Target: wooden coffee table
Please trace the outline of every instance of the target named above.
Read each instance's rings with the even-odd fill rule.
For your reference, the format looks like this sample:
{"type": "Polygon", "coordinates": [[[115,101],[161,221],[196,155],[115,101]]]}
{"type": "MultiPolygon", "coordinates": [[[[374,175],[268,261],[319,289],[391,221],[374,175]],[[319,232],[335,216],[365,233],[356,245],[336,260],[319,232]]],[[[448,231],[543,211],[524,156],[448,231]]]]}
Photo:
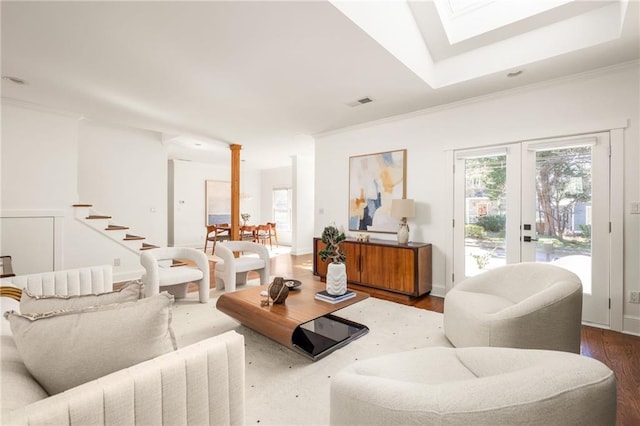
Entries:
{"type": "Polygon", "coordinates": [[[231,316],[247,327],[256,331],[287,347],[297,351],[314,360],[319,359],[336,349],[369,332],[366,326],[332,315],[333,312],[368,298],[369,294],[354,290],[356,296],[343,302],[332,304],[314,299],[316,292],[324,290],[325,284],[310,278],[302,282],[301,286],[290,291],[285,303],[279,305],[261,306],[261,301],[265,299],[259,292],[266,290],[267,286],[252,287],[220,295],[216,305],[218,310],[231,316]]]}

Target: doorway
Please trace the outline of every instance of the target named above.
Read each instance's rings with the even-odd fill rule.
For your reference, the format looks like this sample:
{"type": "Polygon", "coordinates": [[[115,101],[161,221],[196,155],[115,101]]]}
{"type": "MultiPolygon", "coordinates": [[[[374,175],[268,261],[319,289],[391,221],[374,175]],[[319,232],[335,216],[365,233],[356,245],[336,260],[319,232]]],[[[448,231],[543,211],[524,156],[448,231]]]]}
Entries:
{"type": "Polygon", "coordinates": [[[609,300],[610,296],[610,237],[609,230],[610,214],[609,191],[610,149],[609,132],[565,138],[529,141],[476,150],[459,151],[455,153],[454,182],[454,284],[465,278],[508,263],[525,262],[552,263],[570,270],[578,275],[583,283],[583,321],[603,326],[610,326],[609,300]]]}

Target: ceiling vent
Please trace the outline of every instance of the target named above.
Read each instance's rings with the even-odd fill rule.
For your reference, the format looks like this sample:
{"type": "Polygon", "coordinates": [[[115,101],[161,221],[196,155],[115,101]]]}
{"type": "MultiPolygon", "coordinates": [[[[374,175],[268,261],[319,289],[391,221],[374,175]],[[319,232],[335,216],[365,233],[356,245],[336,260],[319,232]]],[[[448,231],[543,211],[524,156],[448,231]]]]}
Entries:
{"type": "Polygon", "coordinates": [[[356,101],[347,104],[350,105],[348,106],[354,107],[362,105],[373,102],[375,100],[369,97],[365,97],[360,99],[359,99],[356,101]]]}

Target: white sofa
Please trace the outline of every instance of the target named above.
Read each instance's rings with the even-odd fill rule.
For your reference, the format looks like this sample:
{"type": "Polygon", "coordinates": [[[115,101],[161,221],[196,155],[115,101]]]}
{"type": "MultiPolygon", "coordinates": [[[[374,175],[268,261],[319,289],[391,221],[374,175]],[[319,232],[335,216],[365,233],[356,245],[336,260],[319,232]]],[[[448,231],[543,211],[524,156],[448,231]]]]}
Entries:
{"type": "MultiPolygon", "coordinates": [[[[0,386],[1,424],[12,425],[28,424],[83,425],[159,425],[244,424],[244,337],[234,332],[228,332],[168,353],[75,387],[50,397],[35,379],[30,375],[20,357],[12,336],[3,331],[0,343],[1,381],[0,386]]],[[[106,266],[17,277],[2,281],[4,285],[17,284],[27,286],[33,293],[39,287],[47,294],[64,294],[63,289],[74,294],[97,293],[112,289],[111,266],[106,266]]],[[[3,299],[3,311],[7,308],[3,299]]]]}
{"type": "Polygon", "coordinates": [[[48,396],[29,374],[20,359],[10,336],[2,336],[2,413],[1,424],[8,425],[28,424],[33,425],[45,424],[86,426],[91,425],[165,425],[244,424],[244,337],[234,332],[228,332],[178,350],[78,386],[59,394],[48,396]]]}
{"type": "Polygon", "coordinates": [[[95,266],[42,273],[24,275],[20,275],[8,278],[4,278],[2,282],[8,282],[22,289],[27,289],[34,294],[41,295],[75,295],[108,292],[113,290],[113,274],[111,265],[101,265],[95,266]]]}

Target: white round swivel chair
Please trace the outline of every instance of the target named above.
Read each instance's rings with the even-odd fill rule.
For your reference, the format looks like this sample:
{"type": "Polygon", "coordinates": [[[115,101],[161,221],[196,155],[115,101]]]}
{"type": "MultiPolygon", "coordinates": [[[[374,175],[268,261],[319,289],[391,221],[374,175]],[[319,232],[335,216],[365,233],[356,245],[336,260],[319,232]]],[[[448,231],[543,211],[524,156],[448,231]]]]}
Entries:
{"type": "Polygon", "coordinates": [[[446,294],[444,304],[444,329],[446,336],[455,347],[482,346],[494,346],[531,349],[546,349],[580,353],[581,318],[582,312],[582,285],[577,275],[561,267],[543,263],[519,263],[502,266],[477,275],[458,284],[446,294]]]}
{"type": "Polygon", "coordinates": [[[358,361],[347,367],[332,378],[330,393],[330,417],[332,425],[498,425],[593,426],[616,425],[616,379],[614,373],[600,361],[568,352],[488,347],[465,348],[425,348],[358,361]]]}

